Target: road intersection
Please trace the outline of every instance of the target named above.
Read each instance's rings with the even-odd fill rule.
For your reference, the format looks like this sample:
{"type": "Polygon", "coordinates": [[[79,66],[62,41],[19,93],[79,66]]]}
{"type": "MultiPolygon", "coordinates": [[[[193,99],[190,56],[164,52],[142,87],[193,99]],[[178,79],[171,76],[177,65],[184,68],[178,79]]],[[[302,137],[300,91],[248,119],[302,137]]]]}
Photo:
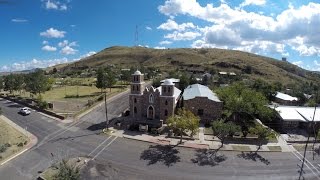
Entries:
{"type": "MultiPolygon", "coordinates": [[[[29,116],[22,116],[17,113],[20,107],[19,105],[5,100],[0,100],[0,106],[3,110],[3,114],[17,124],[38,137],[38,144],[21,155],[0,167],[1,179],[16,179],[14,180],[36,179],[40,172],[44,170],[54,162],[69,157],[88,156],[94,159],[88,164],[88,168],[96,168],[96,174],[92,174],[88,173],[83,175],[84,179],[146,179],[150,178],[155,179],[297,179],[299,174],[298,170],[301,163],[302,155],[298,152],[285,153],[277,152],[263,152],[256,154],[245,152],[222,151],[217,153],[212,156],[212,152],[207,151],[176,147],[161,146],[149,143],[130,140],[104,134],[101,129],[105,119],[104,106],[99,106],[88,114],[79,119],[76,123],[67,124],[51,119],[36,112],[32,112],[29,116]]],[[[116,117],[124,111],[128,106],[128,93],[124,93],[108,102],[109,119],[116,117]]],[[[320,179],[320,166],[318,166],[320,159],[317,155],[315,161],[310,161],[312,153],[308,153],[305,171],[304,175],[305,179],[320,179]]]]}

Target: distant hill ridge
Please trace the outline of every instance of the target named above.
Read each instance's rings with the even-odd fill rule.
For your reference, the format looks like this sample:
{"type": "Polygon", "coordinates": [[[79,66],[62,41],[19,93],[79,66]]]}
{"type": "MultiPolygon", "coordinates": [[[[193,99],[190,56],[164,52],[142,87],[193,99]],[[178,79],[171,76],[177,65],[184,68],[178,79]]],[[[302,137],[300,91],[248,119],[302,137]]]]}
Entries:
{"type": "Polygon", "coordinates": [[[284,84],[300,83],[307,81],[320,82],[320,74],[303,69],[290,63],[246,52],[231,50],[212,48],[204,48],[200,49],[186,48],[162,49],[156,49],[141,47],[132,47],[114,46],[105,49],[93,55],[69,64],[56,66],[59,70],[66,71],[76,69],[96,68],[102,66],[111,65],[111,64],[125,68],[144,66],[149,67],[155,67],[166,71],[179,69],[182,70],[208,71],[212,69],[219,71],[235,72],[235,73],[240,74],[249,79],[255,79],[260,78],[269,81],[274,82],[278,81],[284,84]]]}

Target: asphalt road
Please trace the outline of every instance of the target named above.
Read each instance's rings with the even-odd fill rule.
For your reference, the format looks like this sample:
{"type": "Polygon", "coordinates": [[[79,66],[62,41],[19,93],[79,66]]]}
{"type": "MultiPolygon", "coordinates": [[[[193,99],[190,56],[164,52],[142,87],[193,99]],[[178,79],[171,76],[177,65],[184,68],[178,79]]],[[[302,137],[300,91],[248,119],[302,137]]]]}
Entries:
{"type": "MultiPolygon", "coordinates": [[[[39,173],[55,162],[63,158],[82,156],[89,156],[95,159],[90,161],[83,175],[83,179],[201,179],[298,179],[298,166],[302,163],[298,160],[299,155],[292,153],[263,153],[253,154],[237,152],[220,152],[216,153],[183,148],[162,146],[100,134],[105,122],[104,106],[99,107],[87,115],[78,120],[75,126],[67,127],[71,124],[64,124],[46,117],[36,112],[32,112],[30,116],[22,116],[17,113],[19,106],[13,103],[1,99],[0,107],[2,107],[4,115],[22,127],[27,127],[27,130],[37,136],[39,140],[38,144],[33,148],[4,165],[0,167],[0,180],[16,180],[35,179],[39,173]]],[[[109,118],[116,117],[125,109],[128,107],[128,93],[108,102],[109,118]]],[[[305,171],[304,175],[305,179],[320,179],[315,176],[320,174],[320,167],[316,164],[320,164],[320,159],[317,154],[315,161],[311,160],[311,152],[306,155],[310,161],[309,168],[305,167],[305,171]]]]}

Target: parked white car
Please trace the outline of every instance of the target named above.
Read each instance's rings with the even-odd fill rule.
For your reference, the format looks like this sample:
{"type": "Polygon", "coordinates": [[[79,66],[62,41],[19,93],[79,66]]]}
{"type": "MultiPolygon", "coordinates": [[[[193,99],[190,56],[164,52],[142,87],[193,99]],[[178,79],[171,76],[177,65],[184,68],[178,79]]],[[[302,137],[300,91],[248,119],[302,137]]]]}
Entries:
{"type": "Polygon", "coordinates": [[[29,115],[31,112],[29,108],[25,107],[21,108],[19,112],[24,115],[29,115]]]}

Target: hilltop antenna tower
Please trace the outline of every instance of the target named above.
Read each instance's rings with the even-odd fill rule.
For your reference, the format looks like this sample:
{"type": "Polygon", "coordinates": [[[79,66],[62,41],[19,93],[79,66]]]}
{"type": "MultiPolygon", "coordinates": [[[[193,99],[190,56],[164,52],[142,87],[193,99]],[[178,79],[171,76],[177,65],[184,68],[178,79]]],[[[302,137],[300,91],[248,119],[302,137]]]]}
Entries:
{"type": "Polygon", "coordinates": [[[137,24],[135,28],[134,41],[134,46],[138,46],[139,35],[138,30],[138,26],[137,24]]]}

